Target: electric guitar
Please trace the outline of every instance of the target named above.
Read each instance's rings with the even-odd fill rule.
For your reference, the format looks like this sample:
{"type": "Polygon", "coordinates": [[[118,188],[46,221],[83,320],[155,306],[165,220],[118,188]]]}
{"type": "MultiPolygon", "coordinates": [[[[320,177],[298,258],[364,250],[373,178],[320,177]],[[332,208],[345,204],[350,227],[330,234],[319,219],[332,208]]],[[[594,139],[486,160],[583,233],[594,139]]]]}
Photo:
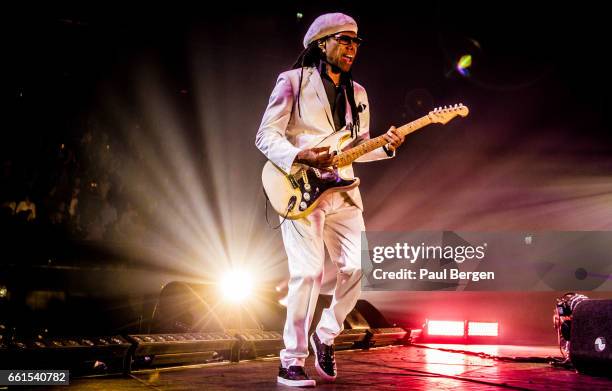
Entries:
{"type": "MultiPolygon", "coordinates": [[[[320,169],[297,163],[293,164],[290,173],[286,173],[270,161],[265,164],[262,173],[263,187],[273,209],[282,217],[293,220],[305,217],[315,208],[323,195],[332,192],[347,191],[358,186],[360,182],[358,178],[348,175],[351,163],[363,155],[387,144],[382,135],[366,141],[354,147],[349,147],[352,140],[351,131],[345,130],[333,133],[309,148],[330,146],[329,153],[337,152],[333,160],[333,166],[325,169],[320,169]]],[[[398,128],[397,131],[404,136],[433,123],[445,124],[457,116],[466,117],[469,112],[469,107],[460,104],[453,106],[435,109],[422,117],[398,128]]]]}

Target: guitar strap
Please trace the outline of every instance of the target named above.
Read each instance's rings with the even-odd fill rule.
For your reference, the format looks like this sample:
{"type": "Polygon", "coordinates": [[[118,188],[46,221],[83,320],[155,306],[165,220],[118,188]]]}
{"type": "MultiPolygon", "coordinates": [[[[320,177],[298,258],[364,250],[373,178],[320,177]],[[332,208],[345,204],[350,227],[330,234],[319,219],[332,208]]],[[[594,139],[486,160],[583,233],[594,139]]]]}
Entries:
{"type": "Polygon", "coordinates": [[[350,130],[351,134],[351,138],[355,138],[356,136],[355,131],[355,127],[353,123],[353,119],[351,107],[348,97],[348,93],[346,87],[343,83],[342,88],[342,89],[345,101],[345,108],[346,106],[345,113],[345,126],[347,130],[350,130]]]}

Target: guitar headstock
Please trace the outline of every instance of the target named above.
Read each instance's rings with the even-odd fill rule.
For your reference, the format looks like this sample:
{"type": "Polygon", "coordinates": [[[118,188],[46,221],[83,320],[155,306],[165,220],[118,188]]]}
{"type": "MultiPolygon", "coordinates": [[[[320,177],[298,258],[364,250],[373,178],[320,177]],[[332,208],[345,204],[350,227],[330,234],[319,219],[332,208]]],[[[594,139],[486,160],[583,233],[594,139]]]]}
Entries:
{"type": "Polygon", "coordinates": [[[469,111],[468,107],[460,103],[453,106],[449,106],[439,107],[429,112],[428,116],[433,123],[438,123],[445,124],[457,116],[465,117],[468,115],[469,111]]]}

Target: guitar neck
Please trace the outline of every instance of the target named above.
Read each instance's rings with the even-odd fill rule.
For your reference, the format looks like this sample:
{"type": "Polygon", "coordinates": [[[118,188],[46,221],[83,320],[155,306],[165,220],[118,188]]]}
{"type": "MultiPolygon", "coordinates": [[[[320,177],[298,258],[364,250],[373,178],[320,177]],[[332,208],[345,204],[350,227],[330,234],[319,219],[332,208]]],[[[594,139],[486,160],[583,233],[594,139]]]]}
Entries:
{"type": "MultiPolygon", "coordinates": [[[[382,135],[368,140],[337,155],[334,163],[338,166],[343,166],[348,165],[363,155],[387,144],[387,142],[382,135]]],[[[401,135],[405,136],[432,123],[431,119],[426,115],[396,129],[401,135]]]]}

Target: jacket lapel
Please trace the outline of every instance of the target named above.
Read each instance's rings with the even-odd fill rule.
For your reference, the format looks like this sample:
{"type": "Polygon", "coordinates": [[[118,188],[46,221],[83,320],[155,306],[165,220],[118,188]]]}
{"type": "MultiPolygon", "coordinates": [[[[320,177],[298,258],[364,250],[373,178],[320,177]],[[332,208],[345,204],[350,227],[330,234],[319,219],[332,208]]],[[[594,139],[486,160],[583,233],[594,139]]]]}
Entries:
{"type": "Polygon", "coordinates": [[[332,131],[335,131],[335,127],[333,121],[333,117],[331,111],[331,107],[329,102],[327,96],[321,77],[319,73],[315,68],[311,68],[311,75],[313,83],[317,96],[324,108],[327,119],[332,131]]]}

